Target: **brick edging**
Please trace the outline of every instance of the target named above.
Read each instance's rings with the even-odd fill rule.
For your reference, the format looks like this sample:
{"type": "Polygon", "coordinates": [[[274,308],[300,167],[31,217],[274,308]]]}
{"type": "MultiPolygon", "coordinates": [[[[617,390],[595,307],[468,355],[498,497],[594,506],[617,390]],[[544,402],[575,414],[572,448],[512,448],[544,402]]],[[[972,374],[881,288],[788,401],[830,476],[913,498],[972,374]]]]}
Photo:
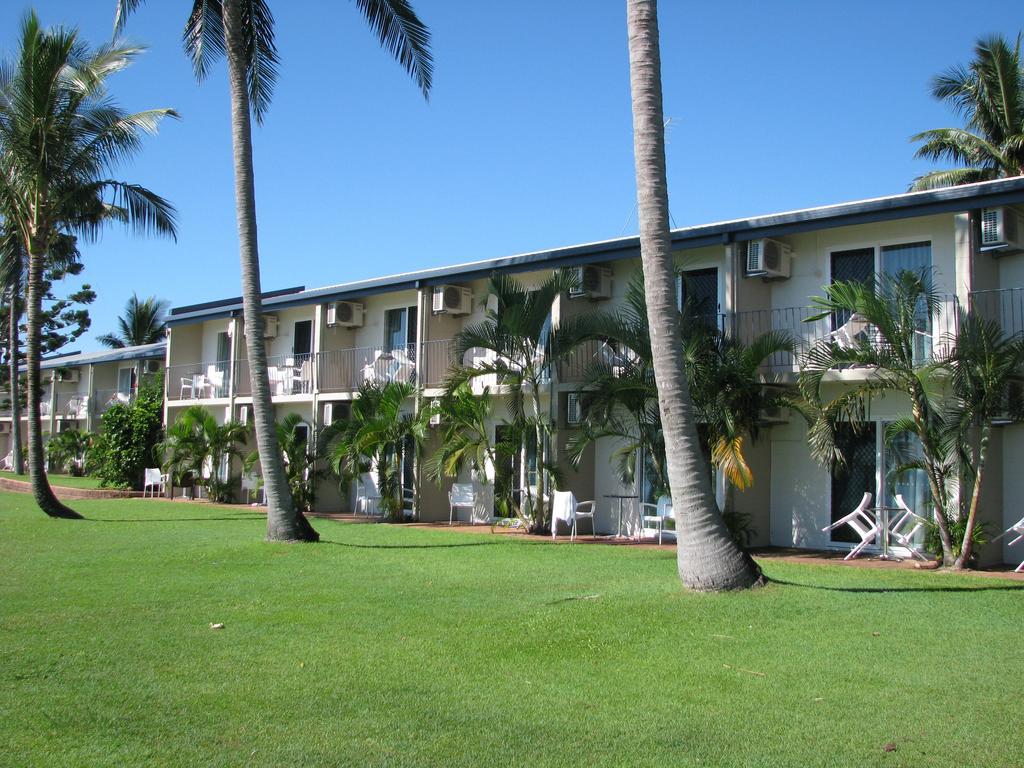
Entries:
{"type": "MultiPolygon", "coordinates": [[[[52,488],[56,496],[60,499],[114,499],[140,497],[141,493],[137,491],[114,489],[99,489],[71,488],[53,485],[52,488]]],[[[31,494],[31,486],[29,482],[0,477],[0,490],[26,494],[31,494]]]]}

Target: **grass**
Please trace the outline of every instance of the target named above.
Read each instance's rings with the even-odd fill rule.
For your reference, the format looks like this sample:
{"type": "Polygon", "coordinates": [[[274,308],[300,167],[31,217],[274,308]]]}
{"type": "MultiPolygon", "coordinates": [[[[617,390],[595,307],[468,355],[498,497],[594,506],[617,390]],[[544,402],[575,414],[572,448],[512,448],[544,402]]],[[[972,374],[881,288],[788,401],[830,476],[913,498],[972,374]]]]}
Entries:
{"type": "MultiPolygon", "coordinates": [[[[47,473],[48,480],[52,486],[87,489],[96,489],[100,487],[100,482],[97,478],[85,476],[86,477],[77,477],[65,474],[47,473]]],[[[0,471],[0,477],[27,482],[29,479],[26,469],[26,473],[22,475],[18,475],[13,472],[5,471],[0,471]]]]}
{"type": "Polygon", "coordinates": [[[514,538],[316,520],[321,545],[272,545],[263,542],[264,520],[251,510],[139,500],[75,502],[88,521],[50,521],[33,509],[28,496],[0,493],[0,755],[8,766],[202,765],[533,766],[1019,766],[1019,728],[1024,716],[1018,677],[1024,588],[1009,581],[948,574],[810,566],[766,560],[766,571],[777,583],[756,593],[718,595],[685,595],[677,584],[672,553],[616,547],[535,544],[514,538]]]}

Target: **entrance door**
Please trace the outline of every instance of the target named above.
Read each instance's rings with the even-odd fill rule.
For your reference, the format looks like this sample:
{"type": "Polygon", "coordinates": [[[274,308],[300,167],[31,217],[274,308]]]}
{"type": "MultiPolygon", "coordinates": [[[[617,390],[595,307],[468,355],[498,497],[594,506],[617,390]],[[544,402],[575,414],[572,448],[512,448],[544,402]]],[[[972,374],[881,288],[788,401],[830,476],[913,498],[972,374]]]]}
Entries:
{"type": "Polygon", "coordinates": [[[410,352],[410,346],[415,344],[417,329],[417,314],[416,307],[410,307],[387,310],[385,314],[385,327],[384,352],[392,352],[399,349],[410,352]]]}
{"type": "Polygon", "coordinates": [[[308,320],[296,321],[294,325],[293,346],[293,354],[297,357],[301,355],[309,355],[312,351],[312,321],[308,320]]]}
{"type": "MultiPolygon", "coordinates": [[[[832,475],[831,508],[831,522],[835,521],[855,510],[866,492],[872,493],[872,507],[877,502],[876,478],[877,465],[876,426],[874,422],[864,424],[857,430],[846,424],[839,424],[836,435],[837,447],[846,460],[844,465],[836,467],[832,475]]],[[[846,525],[831,531],[831,542],[858,543],[860,538],[846,525]]]]}

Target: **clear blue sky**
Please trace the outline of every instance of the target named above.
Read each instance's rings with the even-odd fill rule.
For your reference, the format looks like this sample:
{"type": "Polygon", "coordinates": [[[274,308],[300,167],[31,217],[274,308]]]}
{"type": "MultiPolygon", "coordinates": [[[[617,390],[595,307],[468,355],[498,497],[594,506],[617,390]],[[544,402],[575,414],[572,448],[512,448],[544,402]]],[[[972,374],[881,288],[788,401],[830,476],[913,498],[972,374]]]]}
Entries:
{"type": "MultiPolygon", "coordinates": [[[[624,0],[524,0],[512,3],[471,0],[415,0],[415,8],[434,33],[435,85],[429,104],[376,42],[351,2],[271,0],[283,63],[271,111],[254,138],[263,287],[314,286],[636,233],[624,0]]],[[[976,37],[993,32],[1015,35],[1024,22],[1019,0],[838,3],[663,0],[660,8],[666,115],[672,118],[667,147],[671,210],[676,227],[899,192],[928,166],[912,159],[911,133],[954,123],[952,116],[926,93],[929,77],[955,63],[968,61],[976,37]]],[[[174,106],[184,120],[168,123],[121,178],[146,185],[173,201],[181,214],[178,243],[136,239],[113,229],[85,248],[86,278],[100,294],[92,310],[93,332],[75,347],[91,349],[93,336],[110,330],[132,290],[183,304],[240,294],[225,66],[197,86],[179,39],[192,0],[150,0],[129,22],[128,37],[150,47],[140,61],[111,84],[115,96],[127,109],[174,106]]],[[[40,0],[34,4],[44,23],[78,26],[86,39],[96,43],[110,36],[115,0],[40,0]]],[[[4,4],[3,52],[12,53],[18,17],[31,6],[16,0],[4,4]]]]}

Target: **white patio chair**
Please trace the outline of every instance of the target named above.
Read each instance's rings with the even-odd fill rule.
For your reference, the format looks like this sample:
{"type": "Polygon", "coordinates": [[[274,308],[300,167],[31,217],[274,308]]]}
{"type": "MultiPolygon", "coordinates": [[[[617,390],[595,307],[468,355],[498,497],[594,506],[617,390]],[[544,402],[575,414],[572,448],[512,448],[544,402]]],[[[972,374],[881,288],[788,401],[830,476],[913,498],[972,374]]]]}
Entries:
{"type": "Polygon", "coordinates": [[[833,340],[841,349],[848,349],[855,348],[858,344],[858,337],[868,329],[869,324],[864,317],[857,313],[853,313],[844,324],[829,334],[829,338],[833,340]]]}
{"type": "Polygon", "coordinates": [[[364,475],[357,487],[357,494],[354,513],[357,517],[361,510],[367,517],[380,515],[380,503],[381,498],[374,482],[370,475],[364,475]]]}
{"type": "Polygon", "coordinates": [[[0,462],[0,471],[14,471],[14,454],[12,449],[0,462]]]}
{"type": "Polygon", "coordinates": [[[144,498],[148,495],[155,498],[158,494],[162,497],[166,491],[166,485],[169,479],[167,474],[162,472],[160,468],[145,468],[144,473],[144,498]]]}
{"type": "Polygon", "coordinates": [[[456,508],[467,508],[469,511],[469,517],[471,524],[475,524],[474,516],[475,506],[475,492],[472,484],[454,484],[448,493],[448,497],[450,506],[450,514],[449,525],[453,525],[453,520],[456,508]]]}
{"type": "MultiPolygon", "coordinates": [[[[658,545],[662,544],[663,534],[666,530],[665,526],[667,521],[673,518],[672,499],[668,496],[661,496],[656,503],[645,502],[640,504],[641,512],[641,536],[648,527],[656,528],[658,533],[658,545]]],[[[675,538],[675,530],[667,531],[675,538]]]]}
{"type": "Polygon", "coordinates": [[[859,505],[854,511],[822,529],[823,534],[844,525],[849,525],[862,540],[858,543],[843,560],[850,560],[857,556],[866,547],[874,542],[880,531],[880,527],[876,518],[868,512],[873,497],[870,492],[866,492],[859,505]]]}
{"type": "MultiPolygon", "coordinates": [[[[994,542],[1008,535],[1018,534],[1011,542],[1007,545],[1011,547],[1024,540],[1024,518],[1022,518],[1012,525],[992,541],[994,542]]],[[[1024,561],[1015,569],[1015,573],[1024,573],[1024,561]]]]}
{"type": "Polygon", "coordinates": [[[916,535],[925,527],[926,520],[911,510],[901,495],[897,494],[895,499],[899,512],[899,516],[890,526],[890,540],[907,549],[913,557],[923,561],[928,559],[918,550],[918,544],[915,540],[916,535]]]}
{"type": "Polygon", "coordinates": [[[250,503],[250,499],[255,498],[255,504],[260,505],[266,505],[266,491],[258,476],[253,473],[243,473],[241,479],[241,491],[246,503],[250,503]]]}
{"type": "Polygon", "coordinates": [[[570,541],[574,541],[577,531],[577,522],[579,518],[590,518],[592,527],[592,538],[596,539],[596,532],[594,528],[594,516],[595,512],[593,500],[578,502],[571,491],[555,491],[552,498],[552,536],[554,540],[557,536],[558,521],[563,521],[571,528],[570,541]]]}
{"type": "Polygon", "coordinates": [[[179,399],[186,399],[185,394],[188,390],[188,399],[195,399],[197,392],[202,394],[207,385],[205,376],[201,374],[194,374],[180,378],[180,388],[179,399]]]}
{"type": "Polygon", "coordinates": [[[205,381],[209,394],[210,399],[222,396],[224,385],[225,372],[215,364],[208,365],[205,381]]]}

